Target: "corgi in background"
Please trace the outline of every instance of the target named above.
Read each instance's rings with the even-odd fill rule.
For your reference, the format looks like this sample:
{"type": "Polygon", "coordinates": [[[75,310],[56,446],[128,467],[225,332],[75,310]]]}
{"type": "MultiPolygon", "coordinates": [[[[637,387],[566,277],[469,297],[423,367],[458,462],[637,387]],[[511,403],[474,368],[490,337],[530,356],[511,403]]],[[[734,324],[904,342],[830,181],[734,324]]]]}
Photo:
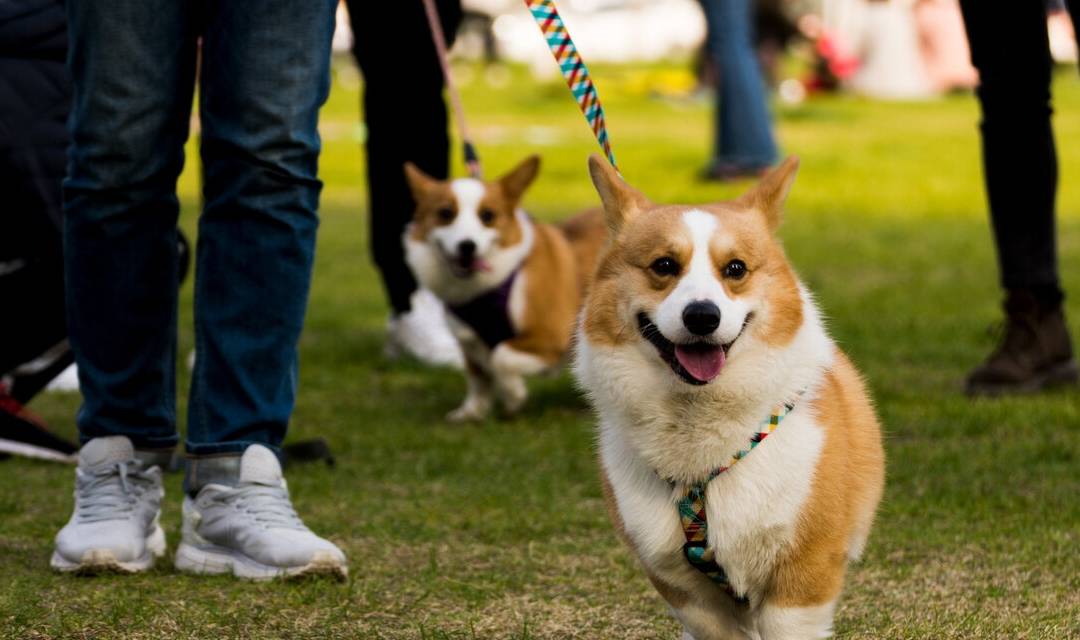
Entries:
{"type": "Polygon", "coordinates": [[[441,181],[427,175],[409,162],[404,170],[418,208],[404,235],[406,260],[421,285],[445,302],[452,331],[460,343],[466,360],[467,395],[461,406],[447,414],[447,419],[456,422],[485,419],[497,401],[508,415],[519,411],[528,396],[524,377],[558,369],[570,347],[576,318],[598,254],[607,236],[601,211],[586,212],[557,226],[533,220],[521,207],[522,197],[539,172],[540,158],[534,155],[494,182],[468,178],[441,181]]]}
{"type": "Polygon", "coordinates": [[[601,257],[579,321],[574,370],[598,417],[599,456],[606,499],[613,523],[684,627],[684,640],[778,640],[828,637],[848,562],[861,556],[884,486],[884,456],[879,425],[867,389],[852,363],[828,336],[814,301],[791,267],[775,235],[798,162],[790,158],[739,199],[704,206],[656,205],[628,184],[598,155],[588,163],[612,237],[601,257]]]}

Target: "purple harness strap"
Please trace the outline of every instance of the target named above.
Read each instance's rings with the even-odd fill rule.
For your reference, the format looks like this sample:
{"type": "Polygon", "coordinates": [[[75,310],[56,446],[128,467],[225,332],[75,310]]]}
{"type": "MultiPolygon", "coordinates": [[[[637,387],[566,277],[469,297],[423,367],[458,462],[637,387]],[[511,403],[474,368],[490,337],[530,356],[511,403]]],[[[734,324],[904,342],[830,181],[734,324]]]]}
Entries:
{"type": "Polygon", "coordinates": [[[509,301],[511,290],[519,271],[517,268],[497,287],[473,299],[458,305],[448,305],[449,312],[470,327],[489,348],[493,348],[500,343],[515,336],[516,332],[513,328],[509,313],[509,301]]]}

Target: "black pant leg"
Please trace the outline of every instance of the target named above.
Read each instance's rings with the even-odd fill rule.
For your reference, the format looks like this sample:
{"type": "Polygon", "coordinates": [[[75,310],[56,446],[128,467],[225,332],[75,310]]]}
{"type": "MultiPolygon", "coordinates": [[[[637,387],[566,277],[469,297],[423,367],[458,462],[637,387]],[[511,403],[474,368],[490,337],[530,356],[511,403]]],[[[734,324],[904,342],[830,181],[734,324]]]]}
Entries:
{"type": "MultiPolygon", "coordinates": [[[[446,178],[449,170],[449,138],[447,128],[447,110],[443,95],[444,82],[422,3],[418,0],[373,3],[362,0],[347,0],[355,41],[353,52],[364,75],[363,107],[367,130],[367,149],[372,257],[380,272],[393,310],[398,314],[410,310],[409,298],[418,285],[404,260],[402,234],[413,213],[415,205],[403,173],[404,162],[410,161],[432,176],[446,178]],[[392,51],[386,48],[392,42],[392,51]]],[[[439,0],[438,6],[447,38],[452,39],[462,15],[459,0],[439,0]]]]}
{"type": "Polygon", "coordinates": [[[998,2],[983,0],[960,0],[971,48],[973,62],[980,74],[980,85],[977,92],[982,110],[981,123],[985,180],[998,253],[1001,283],[1006,288],[1031,289],[1047,297],[1046,291],[1055,292],[1060,301],[1055,232],[1055,201],[1057,178],[1057,162],[1051,123],[1051,63],[1043,2],[998,2]]]}
{"type": "Polygon", "coordinates": [[[7,374],[17,367],[36,358],[65,340],[67,336],[65,320],[63,264],[58,246],[55,251],[2,263],[18,270],[0,275],[0,307],[4,308],[0,316],[0,376],[7,374]]]}
{"type": "Polygon", "coordinates": [[[18,0],[0,3],[0,195],[0,368],[0,376],[37,357],[66,339],[61,227],[61,183],[65,173],[66,120],[70,105],[71,88],[64,62],[66,51],[66,24],[62,0],[18,0]]]}

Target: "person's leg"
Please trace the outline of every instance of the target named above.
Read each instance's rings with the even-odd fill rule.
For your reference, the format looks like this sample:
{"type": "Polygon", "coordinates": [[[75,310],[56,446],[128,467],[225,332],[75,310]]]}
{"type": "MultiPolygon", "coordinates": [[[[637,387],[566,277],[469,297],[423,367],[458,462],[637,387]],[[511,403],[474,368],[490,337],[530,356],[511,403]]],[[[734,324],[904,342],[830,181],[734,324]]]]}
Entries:
{"type": "MultiPolygon", "coordinates": [[[[405,261],[402,240],[403,230],[411,219],[415,206],[403,172],[403,164],[410,160],[429,175],[445,180],[449,169],[449,142],[446,105],[443,96],[444,82],[421,1],[372,3],[361,0],[347,0],[354,39],[353,53],[364,75],[363,109],[368,132],[366,142],[370,212],[370,245],[373,258],[382,278],[391,306],[396,314],[410,311],[410,298],[418,286],[405,261]],[[388,64],[385,44],[388,38],[395,42],[394,62],[388,64]]],[[[451,42],[462,16],[459,0],[437,2],[446,36],[451,42]]]]}
{"type": "Polygon", "coordinates": [[[210,4],[203,40],[200,92],[205,203],[196,252],[196,360],[193,376],[186,447],[189,455],[182,539],[174,563],[179,570],[195,573],[228,573],[251,578],[318,573],[346,575],[345,557],[336,546],[310,532],[294,511],[280,470],[280,448],[294,404],[297,381],[297,348],[307,304],[316,239],[318,201],[322,185],[317,176],[319,150],[318,113],[329,94],[330,45],[334,26],[335,0],[224,0],[210,4]]]}
{"type": "Polygon", "coordinates": [[[204,210],[199,222],[195,284],[196,359],[191,390],[186,448],[193,462],[189,471],[190,490],[213,478],[209,469],[215,462],[230,459],[233,466],[249,444],[262,444],[276,451],[283,439],[294,404],[297,380],[297,345],[306,309],[315,247],[318,203],[322,184],[316,175],[320,143],[317,127],[318,112],[329,93],[329,60],[335,3],[331,0],[275,0],[253,4],[236,0],[212,3],[203,38],[200,86],[201,148],[204,170],[204,210]]]}
{"type": "Polygon", "coordinates": [[[15,368],[37,358],[66,340],[61,229],[61,183],[64,177],[67,140],[66,123],[72,93],[64,60],[65,11],[61,0],[26,0],[18,3],[0,3],[0,81],[0,193],[4,197],[0,219],[0,387],[8,382],[8,393],[15,382],[3,379],[15,368]]]}
{"type": "MultiPolygon", "coordinates": [[[[63,265],[58,230],[50,229],[46,232],[53,236],[54,247],[41,247],[25,252],[21,251],[8,255],[0,255],[0,382],[17,367],[35,358],[66,339],[67,331],[65,322],[63,265]]],[[[15,238],[35,246],[34,239],[5,224],[2,233],[10,233],[15,238]]],[[[17,179],[21,175],[10,171],[0,157],[0,175],[10,175],[17,179]]],[[[9,182],[0,178],[0,193],[11,193],[3,187],[9,182]]],[[[15,214],[23,213],[16,209],[15,214]]]]}
{"type": "Polygon", "coordinates": [[[973,394],[1030,391],[1076,378],[1076,366],[1061,309],[1063,294],[1060,287],[1056,249],[1055,210],[1057,163],[1051,120],[1051,63],[1043,3],[1023,3],[1015,6],[976,0],[962,0],[961,5],[973,61],[981,76],[977,93],[982,111],[981,123],[984,175],[998,257],[1000,281],[1006,293],[1007,332],[1000,347],[968,379],[968,392],[973,394]]]}
{"type": "Polygon", "coordinates": [[[165,550],[165,536],[158,522],[163,491],[158,463],[167,458],[176,441],[174,384],[177,283],[176,224],[179,209],[174,185],[182,166],[195,67],[195,23],[186,3],[145,0],[67,0],[70,47],[68,61],[74,88],[67,178],[64,182],[64,255],[69,338],[77,360],[84,402],[77,419],[82,445],[76,477],[75,506],[70,522],[58,533],[51,565],[59,571],[145,571],[165,550]]]}
{"type": "Polygon", "coordinates": [[[67,3],[70,35],[69,67],[74,85],[68,175],[64,182],[64,240],[67,314],[71,345],[76,356],[84,402],[77,419],[82,442],[101,436],[126,435],[138,449],[171,449],[177,441],[175,426],[175,333],[177,296],[176,222],[180,211],[174,185],[183,165],[183,145],[187,135],[195,66],[195,24],[186,3],[139,0],[71,0],[67,3]]]}
{"type": "Polygon", "coordinates": [[[970,43],[973,62],[981,76],[977,92],[982,110],[981,124],[985,181],[998,252],[1001,284],[1005,289],[1022,288],[1048,290],[1047,295],[1060,295],[1057,268],[1054,207],[1057,179],[1057,163],[1051,121],[1051,62],[1043,4],[1038,2],[1013,5],[964,0],[961,4],[970,43]],[[1003,41],[1012,42],[1011,46],[1001,47],[1003,41]]]}
{"type": "Polygon", "coordinates": [[[3,273],[4,260],[0,260],[0,304],[4,304],[0,316],[0,384],[4,383],[5,376],[13,376],[29,364],[34,368],[43,368],[51,364],[52,358],[39,359],[51,351],[62,357],[67,350],[64,346],[67,335],[65,321],[63,263],[59,247],[47,252],[24,258],[17,258],[6,263],[12,271],[3,273]]]}
{"type": "Polygon", "coordinates": [[[767,167],[776,161],[777,153],[767,101],[764,80],[756,54],[753,40],[753,3],[749,0],[702,0],[708,25],[707,48],[715,63],[719,74],[718,105],[716,123],[716,139],[713,162],[716,167],[726,166],[753,170],[767,167]]]}
{"type": "MultiPolygon", "coordinates": [[[[5,194],[5,213],[0,225],[0,385],[12,370],[33,360],[67,340],[64,300],[64,272],[61,230],[61,184],[64,176],[67,141],[66,124],[71,92],[61,51],[55,57],[0,58],[0,95],[20,95],[20,100],[0,100],[0,193],[5,194]]],[[[58,2],[51,14],[63,26],[64,9],[58,2]]],[[[0,48],[19,46],[14,42],[5,42],[0,36],[0,48]]],[[[41,32],[30,32],[27,36],[39,36],[41,32]]]]}
{"type": "MultiPolygon", "coordinates": [[[[392,311],[388,326],[387,353],[392,356],[405,352],[428,364],[463,367],[461,350],[446,324],[444,306],[428,291],[418,291],[415,278],[405,262],[402,235],[416,207],[404,176],[403,165],[409,160],[431,175],[446,179],[449,169],[449,142],[446,105],[443,96],[444,80],[421,1],[375,3],[347,0],[355,40],[353,52],[364,75],[364,116],[366,120],[371,252],[383,282],[392,311]],[[388,36],[398,44],[392,64],[387,60],[384,44],[388,36]]],[[[459,0],[437,0],[437,7],[449,47],[463,16],[459,0]]]]}

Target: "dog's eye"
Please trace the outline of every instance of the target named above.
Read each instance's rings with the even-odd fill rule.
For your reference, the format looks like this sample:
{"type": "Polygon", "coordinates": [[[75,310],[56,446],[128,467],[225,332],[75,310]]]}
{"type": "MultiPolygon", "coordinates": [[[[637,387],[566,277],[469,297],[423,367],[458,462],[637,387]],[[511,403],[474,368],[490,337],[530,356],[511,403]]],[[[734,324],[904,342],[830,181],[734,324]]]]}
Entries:
{"type": "Polygon", "coordinates": [[[663,276],[673,276],[678,274],[680,270],[680,265],[673,259],[669,257],[661,257],[654,261],[650,266],[651,270],[658,275],[663,276]]]}
{"type": "Polygon", "coordinates": [[[724,268],[723,273],[724,277],[737,280],[743,278],[747,272],[746,264],[740,260],[736,259],[729,262],[724,268]]]}
{"type": "Polygon", "coordinates": [[[455,212],[453,209],[444,207],[438,210],[436,214],[438,220],[442,223],[448,223],[452,221],[455,216],[455,212]]]}
{"type": "Polygon", "coordinates": [[[479,218],[482,223],[489,226],[495,221],[496,215],[492,210],[488,209],[484,209],[479,212],[479,218]]]}

